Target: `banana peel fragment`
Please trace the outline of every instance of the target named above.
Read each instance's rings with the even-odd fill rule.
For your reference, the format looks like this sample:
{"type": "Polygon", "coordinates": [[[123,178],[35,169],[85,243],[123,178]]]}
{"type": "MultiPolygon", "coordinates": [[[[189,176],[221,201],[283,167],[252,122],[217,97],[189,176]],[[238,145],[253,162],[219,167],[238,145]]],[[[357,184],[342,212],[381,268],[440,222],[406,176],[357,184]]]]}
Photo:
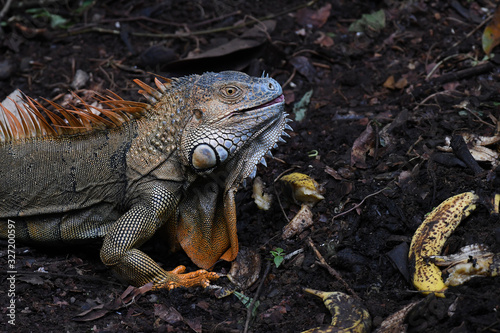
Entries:
{"type": "Polygon", "coordinates": [[[445,256],[432,256],[428,259],[439,266],[445,266],[444,272],[448,273],[448,277],[445,282],[445,285],[450,286],[457,286],[466,282],[475,277],[485,277],[489,276],[494,277],[500,275],[500,253],[495,254],[489,251],[489,249],[486,245],[480,244],[473,244],[462,247],[458,253],[445,256]]]}
{"type": "Polygon", "coordinates": [[[323,195],[324,190],[315,180],[310,177],[306,175],[301,173],[296,172],[284,176],[280,178],[280,181],[287,185],[291,188],[293,198],[298,202],[303,204],[307,204],[311,206],[324,199],[323,195]]]}
{"type": "Polygon", "coordinates": [[[369,312],[359,300],[341,292],[326,292],[305,288],[304,291],[317,296],[323,299],[325,305],[332,315],[331,325],[328,325],[315,328],[302,332],[303,333],[365,333],[370,332],[371,326],[371,320],[369,312]]]}
{"type": "Polygon", "coordinates": [[[318,202],[324,199],[323,194],[325,191],[313,178],[301,173],[295,172],[281,177],[280,180],[286,185],[287,189],[291,191],[294,201],[301,204],[301,209],[289,223],[283,228],[282,237],[284,239],[288,239],[297,234],[299,234],[307,228],[313,225],[313,215],[311,208],[318,202]]]}
{"type": "Polygon", "coordinates": [[[433,293],[439,297],[445,297],[444,292],[447,288],[442,278],[440,269],[433,263],[427,259],[431,256],[436,256],[440,254],[445,243],[448,238],[464,218],[468,216],[476,207],[476,203],[480,198],[472,192],[465,192],[449,198],[443,202],[431,212],[417,230],[412,239],[409,252],[409,264],[414,286],[425,294],[433,293]]]}

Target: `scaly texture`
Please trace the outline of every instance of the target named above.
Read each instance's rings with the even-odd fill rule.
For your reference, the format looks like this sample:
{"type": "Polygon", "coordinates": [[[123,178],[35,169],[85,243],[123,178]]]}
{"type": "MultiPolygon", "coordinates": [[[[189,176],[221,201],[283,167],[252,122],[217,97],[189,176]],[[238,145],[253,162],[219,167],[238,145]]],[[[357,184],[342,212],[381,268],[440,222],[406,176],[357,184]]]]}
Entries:
{"type": "Polygon", "coordinates": [[[201,285],[206,286],[218,275],[204,270],[185,274],[182,265],[168,273],[138,248],[158,231],[167,238],[173,250],[181,246],[196,265],[207,270],[219,259],[234,260],[238,251],[234,195],[242,181],[255,174],[257,162],[265,163],[263,158],[289,128],[284,110],[284,101],[280,84],[268,77],[254,78],[240,72],[221,72],[183,77],[162,83],[155,79],[156,89],[136,80],[149,103],[126,101],[111,93],[99,98],[99,106],[84,105],[83,109],[65,109],[54,103],[49,103],[56,112],[50,111],[31,98],[25,98],[25,103],[14,103],[16,111],[0,106],[0,237],[7,237],[7,219],[15,222],[17,239],[44,244],[60,244],[104,238],[101,253],[101,260],[135,285],[153,282],[154,288],[201,285]]]}

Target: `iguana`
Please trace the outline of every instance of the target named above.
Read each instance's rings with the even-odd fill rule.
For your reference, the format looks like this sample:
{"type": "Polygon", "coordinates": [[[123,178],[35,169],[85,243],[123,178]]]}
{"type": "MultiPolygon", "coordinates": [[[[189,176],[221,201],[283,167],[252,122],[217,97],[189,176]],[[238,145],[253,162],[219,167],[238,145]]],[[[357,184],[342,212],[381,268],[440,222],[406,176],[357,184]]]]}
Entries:
{"type": "Polygon", "coordinates": [[[251,77],[241,72],[227,71],[167,79],[163,83],[155,79],[156,89],[138,80],[134,80],[140,87],[139,93],[146,97],[147,103],[124,100],[112,92],[98,98],[100,105],[66,109],[49,100],[51,111],[32,98],[25,97],[23,102],[15,103],[17,110],[9,111],[1,103],[0,124],[0,237],[7,238],[8,223],[15,226],[16,240],[44,244],[59,244],[103,238],[100,256],[103,263],[111,267],[132,284],[139,286],[152,282],[154,289],[207,285],[219,275],[207,271],[220,259],[232,261],[239,251],[236,229],[235,193],[245,178],[254,176],[258,162],[265,164],[264,158],[290,128],[284,110],[284,99],[281,86],[269,76],[251,77]],[[165,270],[138,248],[157,232],[166,237],[174,250],[181,247],[200,270],[184,274],[185,267],[180,266],[171,271],[165,270]]]}

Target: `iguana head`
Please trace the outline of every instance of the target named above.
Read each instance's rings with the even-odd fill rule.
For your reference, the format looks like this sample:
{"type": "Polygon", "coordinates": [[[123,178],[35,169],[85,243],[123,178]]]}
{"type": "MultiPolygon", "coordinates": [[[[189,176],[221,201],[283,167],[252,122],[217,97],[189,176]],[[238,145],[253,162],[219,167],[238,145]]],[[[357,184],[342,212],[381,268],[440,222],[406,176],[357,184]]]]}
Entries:
{"type": "Polygon", "coordinates": [[[289,128],[284,110],[284,99],[281,86],[273,79],[266,77],[255,78],[242,73],[230,72],[208,73],[201,76],[191,77],[192,83],[186,85],[192,106],[191,113],[184,126],[178,148],[183,161],[200,175],[186,191],[179,205],[179,219],[174,228],[177,241],[195,264],[203,268],[211,268],[218,259],[232,261],[238,253],[238,244],[236,222],[236,212],[234,195],[240,183],[250,176],[255,176],[257,162],[265,163],[263,156],[273,148],[289,128]]]}
{"type": "Polygon", "coordinates": [[[219,73],[207,73],[199,76],[190,89],[190,97],[195,102],[192,107],[192,115],[183,130],[179,148],[183,158],[195,172],[206,175],[215,171],[224,171],[228,176],[225,181],[226,188],[237,187],[239,183],[247,177],[253,175],[256,165],[260,161],[264,161],[263,157],[276,143],[287,128],[282,89],[278,82],[268,77],[252,77],[240,72],[227,71],[219,73]]]}

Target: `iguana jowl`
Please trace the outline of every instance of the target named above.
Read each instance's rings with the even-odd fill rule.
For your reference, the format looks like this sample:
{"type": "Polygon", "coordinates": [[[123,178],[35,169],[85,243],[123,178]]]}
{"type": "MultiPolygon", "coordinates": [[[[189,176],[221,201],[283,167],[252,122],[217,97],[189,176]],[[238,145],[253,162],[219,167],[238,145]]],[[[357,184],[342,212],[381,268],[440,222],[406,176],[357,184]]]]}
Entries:
{"type": "Polygon", "coordinates": [[[137,80],[148,103],[123,100],[114,94],[99,98],[102,107],[92,107],[85,104],[83,109],[65,109],[51,102],[60,115],[48,110],[31,98],[26,98],[23,106],[17,104],[17,116],[2,106],[0,112],[4,120],[0,122],[0,237],[7,238],[7,220],[15,221],[16,239],[40,243],[62,243],[104,238],[100,254],[102,261],[137,286],[152,282],[155,288],[174,288],[178,286],[208,285],[209,281],[218,278],[216,273],[206,271],[219,259],[234,260],[238,251],[234,195],[240,183],[246,178],[255,174],[257,162],[265,163],[263,158],[288,129],[282,89],[276,81],[268,77],[255,78],[239,72],[228,71],[183,77],[162,83],[155,79],[157,90],[137,80]],[[180,246],[202,270],[185,274],[182,265],[168,273],[138,248],[158,231],[166,235],[173,248],[180,246]],[[101,111],[101,116],[94,115],[92,108],[101,111]]]}

